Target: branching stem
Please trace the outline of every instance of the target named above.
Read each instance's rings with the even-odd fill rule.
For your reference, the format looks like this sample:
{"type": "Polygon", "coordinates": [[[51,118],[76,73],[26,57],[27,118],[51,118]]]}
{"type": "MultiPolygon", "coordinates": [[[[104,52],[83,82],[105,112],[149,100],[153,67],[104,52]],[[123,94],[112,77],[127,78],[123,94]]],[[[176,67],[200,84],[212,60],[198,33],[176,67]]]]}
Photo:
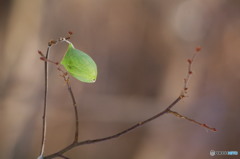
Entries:
{"type": "Polygon", "coordinates": [[[180,95],[168,106],[162,111],[136,124],[135,124],[128,128],[115,134],[105,137],[95,139],[80,141],[78,141],[79,135],[79,123],[77,106],[75,98],[70,84],[69,79],[68,73],[63,71],[59,66],[59,62],[54,62],[48,59],[48,56],[51,46],[54,45],[58,44],[60,42],[64,42],[71,43],[67,40],[70,39],[71,32],[69,32],[69,36],[64,38],[59,38],[57,41],[53,40],[49,42],[48,47],[45,57],[40,50],[37,52],[41,55],[40,59],[44,61],[45,61],[45,88],[44,103],[43,120],[42,139],[42,143],[41,148],[40,157],[45,159],[49,159],[57,157],[62,157],[60,158],[69,159],[63,155],[66,152],[78,146],[106,141],[109,140],[114,139],[130,132],[141,126],[142,126],[162,116],[169,113],[174,115],[175,116],[186,120],[208,129],[212,131],[216,131],[216,129],[209,126],[205,124],[199,122],[195,120],[182,115],[177,112],[171,110],[173,107],[185,97],[188,91],[188,86],[189,80],[192,74],[192,64],[197,54],[201,49],[200,47],[196,48],[196,52],[193,54],[192,58],[187,60],[188,62],[187,76],[184,79],[183,89],[180,95]],[[57,66],[57,70],[61,72],[61,75],[66,83],[68,88],[69,93],[71,97],[74,109],[75,115],[75,133],[73,142],[69,145],[59,151],[44,157],[43,156],[46,138],[46,129],[47,121],[46,123],[47,105],[47,101],[48,81],[48,62],[56,65],[57,66]]]}
{"type": "MultiPolygon", "coordinates": [[[[47,117],[46,119],[47,113],[47,104],[48,86],[48,62],[56,65],[59,71],[63,73],[63,75],[62,76],[67,84],[68,88],[73,104],[75,115],[75,134],[73,143],[76,144],[78,141],[79,122],[78,117],[78,113],[76,101],[74,95],[69,81],[68,74],[66,73],[58,66],[59,64],[58,62],[54,62],[48,59],[51,47],[54,45],[58,44],[60,42],[64,42],[71,43],[67,40],[71,38],[70,37],[72,33],[69,32],[69,36],[63,38],[59,38],[57,41],[53,40],[48,43],[48,46],[45,57],[41,51],[38,51],[41,57],[39,58],[44,61],[44,78],[45,84],[44,82],[45,87],[44,96],[44,103],[42,121],[43,128],[42,126],[42,138],[41,145],[40,154],[38,158],[42,158],[44,153],[45,146],[46,140],[47,122],[47,117]]],[[[59,155],[59,157],[66,158],[65,156],[61,155],[59,155]]]]}
{"type": "Polygon", "coordinates": [[[182,98],[182,96],[180,96],[172,102],[166,109],[155,115],[147,119],[132,126],[120,132],[113,135],[108,136],[106,137],[95,139],[82,141],[78,142],[75,145],[74,143],[67,146],[61,150],[53,154],[49,155],[43,158],[46,159],[50,159],[58,156],[61,155],[66,152],[78,146],[82,145],[91,144],[99,142],[103,142],[104,141],[113,139],[121,136],[133,130],[134,130],[139,127],[144,125],[157,118],[167,113],[168,113],[169,109],[171,108],[179,102],[182,98]]]}

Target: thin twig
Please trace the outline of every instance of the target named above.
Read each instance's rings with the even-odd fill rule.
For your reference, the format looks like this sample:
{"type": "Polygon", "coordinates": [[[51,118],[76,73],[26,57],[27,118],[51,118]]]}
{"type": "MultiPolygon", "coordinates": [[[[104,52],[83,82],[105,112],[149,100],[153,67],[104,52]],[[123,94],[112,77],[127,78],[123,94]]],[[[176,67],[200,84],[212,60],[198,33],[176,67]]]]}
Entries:
{"type": "MultiPolygon", "coordinates": [[[[48,63],[46,60],[44,63],[44,69],[45,81],[44,79],[45,83],[44,100],[44,106],[42,120],[43,120],[42,135],[41,148],[40,152],[40,156],[43,156],[45,146],[46,138],[46,134],[47,120],[46,116],[47,112],[47,102],[48,86],[48,63]]],[[[45,57],[47,60],[49,55],[50,50],[50,46],[48,46],[45,57]]],[[[40,52],[39,50],[39,54],[44,55],[40,52]]]]}
{"type": "Polygon", "coordinates": [[[201,47],[197,47],[196,49],[195,47],[195,51],[194,53],[190,59],[187,59],[188,65],[187,73],[185,79],[184,77],[183,90],[182,94],[185,96],[187,94],[188,90],[188,85],[191,75],[193,74],[192,69],[192,65],[197,55],[197,53],[201,51],[201,47]]]}
{"type": "Polygon", "coordinates": [[[78,113],[76,101],[73,93],[72,90],[69,80],[65,83],[67,83],[68,89],[69,92],[72,99],[74,109],[75,115],[75,135],[73,143],[77,143],[78,141],[79,124],[78,113]]]}
{"type": "Polygon", "coordinates": [[[217,131],[216,128],[213,128],[205,124],[199,122],[195,120],[182,115],[177,112],[171,110],[167,111],[177,117],[187,120],[196,124],[200,126],[208,129],[215,132],[217,131]]]}
{"type": "Polygon", "coordinates": [[[79,126],[78,112],[77,105],[74,94],[73,93],[72,88],[71,86],[69,77],[67,72],[64,72],[58,65],[58,63],[56,63],[57,67],[57,70],[61,73],[60,76],[63,77],[63,78],[67,85],[69,94],[70,94],[72,101],[74,109],[75,117],[75,133],[73,143],[77,143],[78,142],[79,126]]]}
{"type": "Polygon", "coordinates": [[[55,63],[57,67],[57,70],[61,73],[60,76],[63,77],[63,78],[67,85],[69,94],[70,94],[73,104],[75,115],[75,133],[73,143],[74,144],[78,142],[79,126],[78,112],[77,105],[74,94],[73,93],[72,88],[71,86],[69,77],[67,72],[64,72],[58,65],[58,63],[55,63]]]}

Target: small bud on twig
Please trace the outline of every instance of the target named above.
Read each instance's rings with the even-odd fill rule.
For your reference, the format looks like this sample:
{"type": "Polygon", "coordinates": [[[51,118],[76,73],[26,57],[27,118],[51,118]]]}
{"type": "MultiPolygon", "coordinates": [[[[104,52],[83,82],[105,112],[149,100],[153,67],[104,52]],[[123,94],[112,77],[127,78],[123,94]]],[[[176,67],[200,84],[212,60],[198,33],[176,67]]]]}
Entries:
{"type": "Polygon", "coordinates": [[[39,49],[38,52],[41,56],[45,56],[43,54],[39,49]]]}
{"type": "Polygon", "coordinates": [[[202,48],[200,47],[196,47],[195,51],[196,49],[196,52],[200,52],[202,48]]]}
{"type": "Polygon", "coordinates": [[[46,59],[43,55],[41,58],[40,56],[40,60],[45,61],[46,61],[46,59]]]}
{"type": "Polygon", "coordinates": [[[190,65],[192,62],[192,60],[191,59],[187,59],[187,61],[190,65]]]}

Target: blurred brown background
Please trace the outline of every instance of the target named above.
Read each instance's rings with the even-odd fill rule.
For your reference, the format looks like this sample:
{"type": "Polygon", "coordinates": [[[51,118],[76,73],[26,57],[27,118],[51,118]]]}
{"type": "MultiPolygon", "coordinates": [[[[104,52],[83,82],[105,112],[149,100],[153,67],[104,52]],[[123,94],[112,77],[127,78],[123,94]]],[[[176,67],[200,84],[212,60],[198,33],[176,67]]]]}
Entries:
{"type": "MultiPolygon", "coordinates": [[[[194,74],[190,82],[189,98],[185,99],[174,108],[178,112],[214,127],[219,131],[214,133],[196,125],[170,115],[166,115],[126,135],[110,141],[79,147],[67,152],[66,156],[75,159],[186,159],[228,158],[232,156],[216,156],[212,158],[209,154],[210,150],[223,151],[231,150],[240,151],[239,133],[240,135],[239,121],[240,101],[239,97],[240,91],[240,0],[234,0],[102,0],[0,0],[0,7],[0,105],[0,159],[31,159],[39,156],[41,138],[44,80],[43,62],[39,60],[38,50],[46,51],[48,41],[65,35],[70,29],[74,34],[71,40],[76,47],[88,53],[97,62],[99,75],[96,83],[92,84],[82,83],[72,78],[71,80],[78,104],[80,120],[80,140],[90,139],[107,136],[122,130],[162,110],[178,96],[182,88],[183,79],[186,73],[186,59],[192,55],[195,47],[200,45],[203,49],[194,64],[194,74]]],[[[74,113],[72,109],[71,100],[63,80],[59,77],[55,67],[50,65],[48,119],[46,154],[52,153],[72,142],[74,131],[74,113]]],[[[56,61],[60,61],[66,49],[66,43],[53,47],[50,58],[56,61]]]]}

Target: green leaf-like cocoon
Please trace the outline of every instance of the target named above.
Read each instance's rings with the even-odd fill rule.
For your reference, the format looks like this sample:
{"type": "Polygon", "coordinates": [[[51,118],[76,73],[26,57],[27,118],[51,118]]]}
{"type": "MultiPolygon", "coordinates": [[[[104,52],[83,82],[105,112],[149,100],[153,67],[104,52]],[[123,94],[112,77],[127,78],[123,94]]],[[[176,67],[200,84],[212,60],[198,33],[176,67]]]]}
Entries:
{"type": "Polygon", "coordinates": [[[95,63],[91,57],[85,53],[79,50],[74,48],[74,46],[70,43],[68,47],[67,51],[64,56],[61,62],[61,63],[64,67],[70,74],[71,75],[82,82],[91,83],[95,82],[97,77],[97,67],[95,63]]]}

